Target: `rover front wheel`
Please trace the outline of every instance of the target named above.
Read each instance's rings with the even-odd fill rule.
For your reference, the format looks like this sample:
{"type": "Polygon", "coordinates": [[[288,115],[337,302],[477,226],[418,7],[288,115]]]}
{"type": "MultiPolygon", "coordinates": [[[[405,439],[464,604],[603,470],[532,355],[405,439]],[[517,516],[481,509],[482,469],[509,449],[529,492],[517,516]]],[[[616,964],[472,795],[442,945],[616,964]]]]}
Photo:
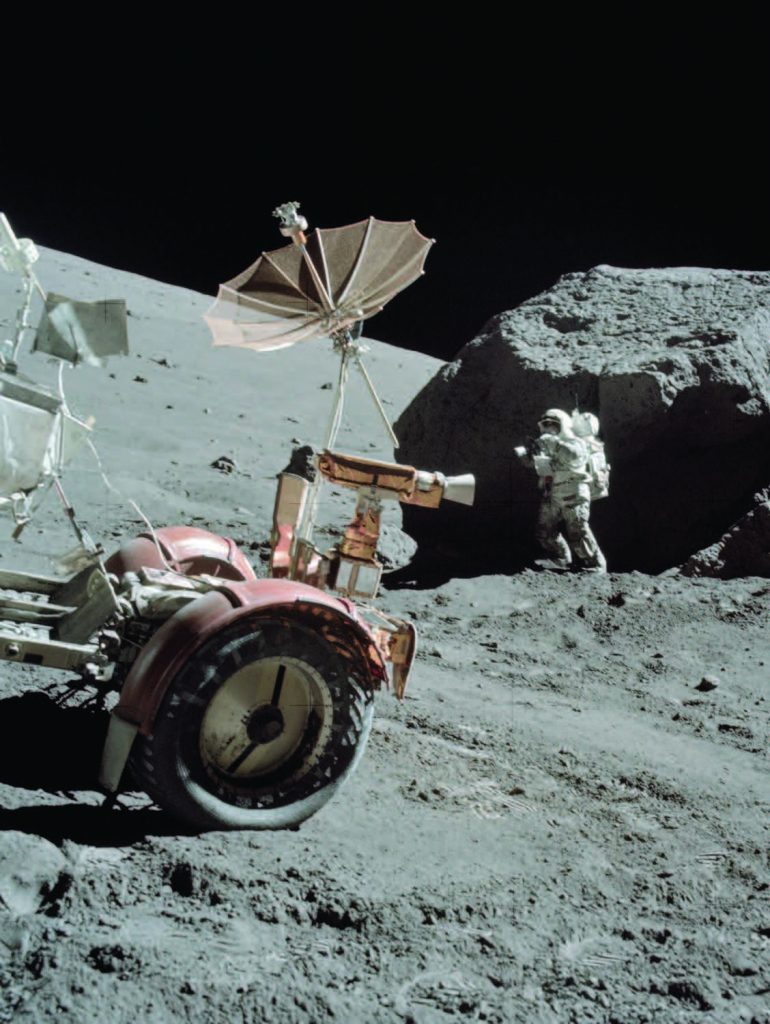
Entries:
{"type": "Polygon", "coordinates": [[[374,701],[361,673],[315,630],[290,618],[252,618],[229,626],[197,652],[172,683],[153,723],[152,734],[136,742],[131,764],[142,785],[159,804],[196,828],[276,829],[296,825],[320,809],[354,771],[362,755],[371,727],[374,701]]]}

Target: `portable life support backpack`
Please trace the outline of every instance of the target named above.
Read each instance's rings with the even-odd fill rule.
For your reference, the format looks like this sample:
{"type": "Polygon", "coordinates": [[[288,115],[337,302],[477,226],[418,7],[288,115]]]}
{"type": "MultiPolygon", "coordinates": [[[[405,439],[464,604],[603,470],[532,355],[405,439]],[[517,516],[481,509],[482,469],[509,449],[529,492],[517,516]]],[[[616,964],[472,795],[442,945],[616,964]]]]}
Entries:
{"type": "Polygon", "coordinates": [[[590,413],[582,413],[575,409],[572,415],[572,423],[574,434],[584,442],[588,451],[586,467],[589,477],[590,497],[592,501],[609,496],[609,487],[610,467],[606,459],[604,443],[598,438],[599,423],[597,417],[590,413]]]}

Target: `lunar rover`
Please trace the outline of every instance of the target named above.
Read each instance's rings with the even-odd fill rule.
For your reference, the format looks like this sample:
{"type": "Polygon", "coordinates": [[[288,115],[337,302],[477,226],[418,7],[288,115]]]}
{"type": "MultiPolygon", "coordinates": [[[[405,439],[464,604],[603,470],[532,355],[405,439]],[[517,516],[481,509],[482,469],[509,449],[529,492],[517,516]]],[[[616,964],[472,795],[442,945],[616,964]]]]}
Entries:
{"type": "Polygon", "coordinates": [[[473,503],[473,477],[445,478],[442,474],[340,453],[333,444],[340,423],[348,365],[357,365],[383,417],[384,413],[361,359],[355,327],[420,273],[427,245],[413,226],[370,221],[307,237],[295,203],[277,210],[291,244],[262,258],[242,276],[223,286],[208,318],[216,343],[269,349],[314,337],[331,337],[340,359],[339,382],[324,446],[303,463],[295,459],[279,477],[273,517],[268,578],[259,578],[241,550],[230,539],[186,525],[151,530],[129,540],[108,557],[80,525],[63,489],[61,469],[70,449],[89,429],[69,412],[64,395],[32,383],[17,372],[16,359],[34,286],[44,295],[50,321],[67,320],[68,331],[51,329],[50,353],[67,359],[56,347],[73,338],[78,359],[84,357],[89,312],[46,297],[31,270],[35,246],[16,237],[0,214],[0,260],[4,269],[21,273],[27,290],[14,341],[7,343],[0,372],[0,499],[15,513],[19,536],[41,491],[54,488],[78,538],[81,566],[67,578],[0,570],[0,660],[75,672],[83,686],[119,694],[111,712],[98,780],[108,794],[117,794],[130,775],[157,803],[195,829],[293,827],[321,808],[356,769],[371,730],[374,693],[384,686],[403,698],[416,646],[415,627],[372,606],[383,568],[375,556],[383,500],[435,507],[444,499],[473,503]],[[324,552],[312,541],[319,489],[325,482],[357,492],[355,512],[339,544],[324,552]],[[361,243],[377,258],[358,286],[367,258],[361,243]]]}

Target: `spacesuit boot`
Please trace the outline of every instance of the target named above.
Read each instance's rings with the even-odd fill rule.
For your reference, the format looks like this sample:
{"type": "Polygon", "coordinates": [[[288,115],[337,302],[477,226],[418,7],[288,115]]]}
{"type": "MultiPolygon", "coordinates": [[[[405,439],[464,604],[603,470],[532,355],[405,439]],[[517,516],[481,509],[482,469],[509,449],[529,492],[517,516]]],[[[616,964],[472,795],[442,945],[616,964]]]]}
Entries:
{"type": "Polygon", "coordinates": [[[556,571],[568,571],[574,568],[570,561],[562,559],[535,559],[534,564],[538,569],[556,571]]]}

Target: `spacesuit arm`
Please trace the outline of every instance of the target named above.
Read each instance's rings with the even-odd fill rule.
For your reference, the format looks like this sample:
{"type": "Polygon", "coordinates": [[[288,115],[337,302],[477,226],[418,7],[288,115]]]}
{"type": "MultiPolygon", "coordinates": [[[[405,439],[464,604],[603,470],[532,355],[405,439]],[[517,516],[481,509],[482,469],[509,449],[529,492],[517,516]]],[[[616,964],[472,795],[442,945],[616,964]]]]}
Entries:
{"type": "Polygon", "coordinates": [[[587,450],[583,442],[576,438],[565,438],[550,434],[542,434],[538,441],[542,451],[551,461],[555,470],[567,470],[574,469],[583,464],[587,458],[587,450]]]}

